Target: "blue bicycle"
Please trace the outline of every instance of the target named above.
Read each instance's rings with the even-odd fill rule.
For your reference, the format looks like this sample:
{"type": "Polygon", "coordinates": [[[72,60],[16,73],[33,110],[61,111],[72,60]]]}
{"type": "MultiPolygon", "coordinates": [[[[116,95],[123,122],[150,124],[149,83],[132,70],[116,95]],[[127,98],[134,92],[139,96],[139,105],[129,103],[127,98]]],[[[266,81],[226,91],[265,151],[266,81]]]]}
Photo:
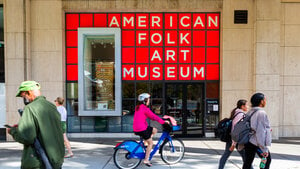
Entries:
{"type": "MultiPolygon", "coordinates": [[[[139,142],[138,142],[134,140],[126,140],[122,142],[117,144],[114,149],[115,149],[114,156],[113,155],[115,165],[119,168],[122,169],[133,169],[137,167],[145,157],[146,146],[144,145],[143,140],[141,137],[139,142]]],[[[176,138],[171,138],[173,137],[169,134],[173,131],[177,131],[180,130],[180,126],[173,126],[169,129],[164,129],[162,134],[157,143],[153,149],[150,154],[149,160],[151,160],[155,153],[156,153],[158,149],[163,161],[168,164],[174,164],[182,160],[184,156],[185,149],[184,145],[182,141],[176,138]]]]}

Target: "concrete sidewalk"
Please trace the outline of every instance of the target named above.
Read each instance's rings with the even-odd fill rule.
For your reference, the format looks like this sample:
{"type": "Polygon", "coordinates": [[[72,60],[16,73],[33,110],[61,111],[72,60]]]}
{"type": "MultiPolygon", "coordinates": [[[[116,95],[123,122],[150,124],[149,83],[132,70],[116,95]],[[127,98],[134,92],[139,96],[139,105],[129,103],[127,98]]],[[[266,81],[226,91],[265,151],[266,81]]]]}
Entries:
{"type": "MultiPolygon", "coordinates": [[[[113,147],[119,142],[124,139],[98,139],[72,139],[71,145],[75,155],[71,158],[66,159],[63,165],[63,169],[116,169],[112,157],[114,152],[113,147]]],[[[224,149],[225,145],[224,143],[213,139],[182,139],[186,148],[186,152],[183,160],[179,164],[168,166],[161,160],[160,155],[156,154],[152,160],[153,164],[152,169],[177,168],[185,168],[198,169],[202,168],[209,169],[216,169],[218,166],[218,162],[224,149]]],[[[296,138],[294,139],[281,139],[272,143],[271,152],[272,158],[271,169],[300,169],[300,138],[296,138]]],[[[16,169],[20,168],[20,162],[22,145],[15,142],[0,142],[0,169],[16,169]]],[[[232,169],[239,169],[242,165],[242,160],[238,153],[235,151],[230,157],[226,164],[225,168],[232,169]]],[[[253,164],[254,168],[258,168],[260,162],[260,158],[256,158],[253,164]]],[[[142,164],[137,168],[149,168],[142,164]]]]}

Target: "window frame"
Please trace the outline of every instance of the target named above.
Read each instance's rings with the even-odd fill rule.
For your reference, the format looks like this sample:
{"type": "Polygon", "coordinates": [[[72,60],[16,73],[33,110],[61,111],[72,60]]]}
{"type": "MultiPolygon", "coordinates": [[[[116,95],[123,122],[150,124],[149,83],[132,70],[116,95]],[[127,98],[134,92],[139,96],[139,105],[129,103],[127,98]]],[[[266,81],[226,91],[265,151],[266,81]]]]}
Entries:
{"type": "Polygon", "coordinates": [[[78,112],[78,116],[121,116],[122,104],[122,93],[121,88],[122,84],[121,77],[121,32],[120,28],[78,28],[78,99],[79,103],[78,112]],[[89,36],[101,36],[101,35],[105,36],[110,35],[114,35],[115,45],[115,65],[114,67],[115,71],[114,76],[115,74],[115,82],[114,86],[115,90],[115,110],[86,110],[84,109],[85,105],[85,100],[84,102],[85,96],[84,85],[84,43],[85,39],[89,36]]]}

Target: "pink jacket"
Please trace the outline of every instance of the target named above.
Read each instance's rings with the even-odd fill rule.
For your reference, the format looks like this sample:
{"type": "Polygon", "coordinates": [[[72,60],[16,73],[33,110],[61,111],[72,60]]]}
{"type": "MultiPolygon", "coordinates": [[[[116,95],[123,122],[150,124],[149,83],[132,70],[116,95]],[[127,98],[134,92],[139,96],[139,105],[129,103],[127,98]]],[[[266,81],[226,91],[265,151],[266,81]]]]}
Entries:
{"type": "Polygon", "coordinates": [[[143,104],[141,104],[138,111],[135,111],[134,115],[133,124],[133,130],[134,132],[138,132],[146,130],[148,126],[147,119],[148,118],[152,119],[151,120],[159,122],[160,124],[164,124],[164,120],[163,120],[158,116],[153,113],[148,107],[143,104]]]}

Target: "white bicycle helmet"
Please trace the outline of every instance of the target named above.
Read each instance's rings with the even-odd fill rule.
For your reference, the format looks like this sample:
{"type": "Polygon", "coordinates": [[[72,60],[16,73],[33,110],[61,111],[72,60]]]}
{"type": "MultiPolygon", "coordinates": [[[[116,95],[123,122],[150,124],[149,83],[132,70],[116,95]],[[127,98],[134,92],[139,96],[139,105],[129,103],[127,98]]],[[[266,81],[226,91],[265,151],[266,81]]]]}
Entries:
{"type": "Polygon", "coordinates": [[[146,99],[150,98],[150,94],[146,93],[143,93],[138,96],[138,101],[144,101],[146,99]]]}

